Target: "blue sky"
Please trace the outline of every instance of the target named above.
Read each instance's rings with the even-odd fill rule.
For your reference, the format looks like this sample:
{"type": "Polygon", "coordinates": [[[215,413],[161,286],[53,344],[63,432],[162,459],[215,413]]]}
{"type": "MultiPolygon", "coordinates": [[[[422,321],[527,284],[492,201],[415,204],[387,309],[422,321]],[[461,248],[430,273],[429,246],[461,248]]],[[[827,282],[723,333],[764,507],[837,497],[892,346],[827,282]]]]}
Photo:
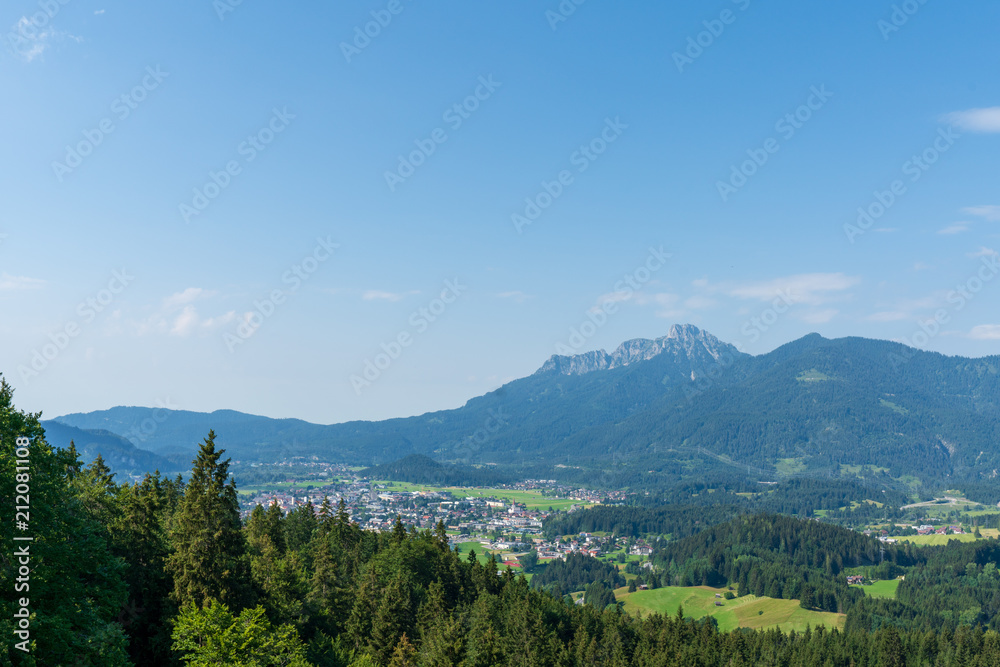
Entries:
{"type": "Polygon", "coordinates": [[[1000,82],[999,5],[985,1],[795,3],[752,0],[674,3],[383,1],[286,5],[258,0],[186,0],[154,6],[83,0],[14,1],[0,9],[2,86],[0,256],[0,371],[15,386],[19,406],[53,415],[123,405],[158,405],[202,411],[224,408],[322,422],[395,417],[450,407],[537,369],[556,350],[612,349],[627,338],[663,336],[673,323],[693,323],[754,354],[813,332],[901,340],[942,353],[978,356],[1000,353],[1000,288],[995,249],[1000,249],[1000,82]]]}

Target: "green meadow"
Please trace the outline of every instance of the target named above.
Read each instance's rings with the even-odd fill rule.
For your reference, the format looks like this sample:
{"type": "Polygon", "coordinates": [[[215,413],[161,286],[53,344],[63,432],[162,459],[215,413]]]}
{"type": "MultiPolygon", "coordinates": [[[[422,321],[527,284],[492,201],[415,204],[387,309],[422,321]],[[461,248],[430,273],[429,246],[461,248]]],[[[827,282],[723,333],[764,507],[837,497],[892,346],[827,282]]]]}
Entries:
{"type": "Polygon", "coordinates": [[[867,596],[875,598],[895,598],[901,579],[888,580],[878,581],[870,585],[854,585],[853,588],[858,588],[863,590],[867,596]]]}
{"type": "Polygon", "coordinates": [[[894,538],[902,542],[907,542],[923,546],[936,546],[947,545],[950,540],[955,540],[961,542],[972,542],[977,540],[973,534],[967,534],[955,535],[951,534],[943,535],[935,534],[925,535],[906,536],[894,538]]]}
{"type": "Polygon", "coordinates": [[[808,626],[815,628],[820,625],[830,628],[843,629],[845,618],[843,614],[812,611],[801,608],[798,600],[786,600],[748,595],[732,600],[716,598],[716,594],[724,595],[725,590],[707,587],[668,587],[631,593],[624,587],[616,590],[616,598],[624,603],[624,610],[641,615],[656,613],[675,615],[679,607],[683,606],[684,615],[691,618],[714,617],[721,631],[729,631],[738,628],[778,628],[783,631],[803,631],[808,626]],[[716,602],[721,602],[723,606],[716,606],[716,602]]]}
{"type": "Polygon", "coordinates": [[[539,509],[544,510],[551,507],[555,510],[565,510],[573,505],[590,506],[591,504],[564,498],[551,498],[544,496],[541,492],[532,490],[512,490],[491,488],[465,487],[445,487],[422,484],[416,484],[401,482],[381,481],[375,483],[387,485],[386,491],[399,492],[448,492],[452,494],[459,500],[471,496],[487,498],[492,497],[525,505],[527,509],[539,509]]]}

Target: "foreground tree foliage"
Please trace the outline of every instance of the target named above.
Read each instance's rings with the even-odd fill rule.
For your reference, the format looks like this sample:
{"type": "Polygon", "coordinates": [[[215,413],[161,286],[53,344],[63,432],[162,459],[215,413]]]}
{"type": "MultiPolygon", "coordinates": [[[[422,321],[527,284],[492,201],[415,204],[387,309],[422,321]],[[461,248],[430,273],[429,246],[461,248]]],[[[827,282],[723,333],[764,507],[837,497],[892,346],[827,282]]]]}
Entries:
{"type": "MultiPolygon", "coordinates": [[[[344,504],[300,507],[284,516],[276,507],[256,509],[244,525],[239,518],[234,486],[212,432],[203,442],[188,483],[152,475],[134,484],[118,484],[101,459],[83,467],[75,451],[49,448],[35,416],[15,411],[7,385],[0,387],[1,501],[13,506],[14,437],[31,437],[32,495],[31,653],[12,647],[15,572],[10,521],[4,521],[0,577],[4,607],[0,628],[9,639],[2,665],[219,665],[321,667],[667,666],[952,666],[983,667],[1000,665],[1000,635],[980,623],[993,609],[998,552],[974,544],[964,557],[923,562],[922,586],[938,591],[940,605],[971,605],[967,614],[956,606],[940,628],[909,625],[901,609],[933,603],[901,585],[900,601],[857,601],[846,632],[811,629],[800,633],[740,630],[721,634],[712,621],[654,614],[639,620],[612,603],[611,587],[623,583],[615,572],[576,561],[553,569],[552,583],[586,587],[590,604],[574,605],[548,591],[535,589],[491,559],[483,563],[449,549],[444,529],[416,532],[399,522],[386,534],[367,533],[351,522],[344,504]],[[947,595],[940,587],[962,584],[947,595]]],[[[718,527],[675,543],[663,551],[665,577],[744,575],[744,561],[760,557],[759,566],[748,569],[746,586],[821,584],[839,606],[845,600],[836,578],[840,568],[875,558],[866,541],[791,518],[769,516],[740,518],[727,529],[718,527]],[[785,581],[779,579],[780,565],[787,567],[785,581]]],[[[911,557],[902,549],[891,556],[902,564],[911,557]]]]}
{"type": "Polygon", "coordinates": [[[235,618],[226,605],[209,601],[202,609],[190,602],[183,608],[175,623],[173,633],[174,647],[188,664],[199,667],[211,667],[225,665],[245,665],[249,666],[284,665],[291,667],[309,667],[305,655],[305,648],[301,642],[294,627],[290,624],[273,627],[266,617],[263,607],[245,610],[235,618]]]}
{"type": "Polygon", "coordinates": [[[2,527],[3,548],[0,552],[0,587],[3,603],[0,626],[7,645],[4,662],[28,665],[126,665],[128,640],[118,617],[126,602],[125,563],[114,556],[108,520],[118,505],[100,462],[83,471],[75,449],[55,450],[46,443],[36,414],[28,414],[13,409],[11,387],[0,377],[0,501],[4,508],[2,527]],[[15,497],[15,445],[17,436],[30,437],[30,518],[28,530],[17,534],[34,538],[29,544],[31,572],[27,590],[15,592],[19,561],[14,555],[14,515],[15,497]],[[29,599],[31,616],[30,654],[15,648],[13,615],[21,597],[29,599]]]}
{"type": "Polygon", "coordinates": [[[172,575],[174,584],[173,599],[181,605],[191,602],[202,605],[211,600],[218,600],[242,609],[251,603],[252,596],[248,583],[248,568],[245,538],[242,532],[236,488],[228,473],[229,460],[220,461],[223,451],[215,448],[215,433],[210,431],[194,461],[192,473],[173,523],[172,540],[173,551],[166,561],[167,571],[172,575]]]}

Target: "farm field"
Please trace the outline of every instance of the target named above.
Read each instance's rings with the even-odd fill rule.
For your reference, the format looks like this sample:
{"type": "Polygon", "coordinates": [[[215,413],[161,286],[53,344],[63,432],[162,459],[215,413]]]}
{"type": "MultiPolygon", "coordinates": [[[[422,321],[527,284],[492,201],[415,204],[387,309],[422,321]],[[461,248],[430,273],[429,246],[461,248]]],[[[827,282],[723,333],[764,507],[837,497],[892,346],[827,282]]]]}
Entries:
{"type": "MultiPolygon", "coordinates": [[[[467,557],[471,550],[475,550],[479,563],[484,563],[488,561],[489,552],[483,545],[476,541],[470,541],[456,544],[457,549],[463,558],[467,557]]],[[[499,558],[499,553],[497,557],[499,558]]]]}
{"type": "MultiPolygon", "coordinates": [[[[486,550],[478,541],[467,542],[459,543],[455,545],[462,557],[466,558],[469,552],[474,549],[477,555],[477,559],[480,564],[485,563],[488,559],[490,551],[486,550]]],[[[534,575],[543,570],[547,564],[547,561],[542,561],[537,565],[532,573],[524,573],[520,566],[511,568],[514,573],[525,577],[529,583],[534,575]]],[[[497,559],[498,570],[503,571],[507,566],[502,562],[506,560],[515,561],[516,559],[515,554],[508,552],[494,552],[497,559]]]]}
{"type": "Polygon", "coordinates": [[[896,579],[892,580],[885,580],[876,582],[870,585],[855,585],[851,588],[858,588],[863,590],[867,596],[875,598],[895,598],[901,580],[896,579]]]}
{"type": "MultiPolygon", "coordinates": [[[[909,542],[917,545],[926,546],[926,545],[935,546],[945,545],[951,540],[957,540],[961,542],[972,542],[977,540],[974,535],[966,533],[959,535],[940,535],[936,534],[926,535],[906,536],[895,538],[902,542],[909,542]]],[[[996,538],[998,533],[997,529],[980,529],[983,537],[978,539],[996,538]]]]}
{"type": "Polygon", "coordinates": [[[551,507],[555,510],[564,510],[574,505],[583,506],[591,506],[592,504],[565,498],[551,498],[544,496],[541,492],[529,490],[511,490],[491,488],[465,487],[446,487],[400,482],[380,481],[376,484],[386,484],[386,491],[399,492],[412,492],[416,491],[437,492],[451,492],[458,500],[469,496],[486,497],[494,497],[511,502],[524,504],[527,509],[545,510],[551,507]]]}
{"type": "Polygon", "coordinates": [[[304,490],[310,487],[316,489],[331,483],[329,479],[317,480],[310,480],[291,482],[277,482],[244,486],[239,486],[237,490],[239,496],[254,495],[263,491],[276,492],[285,492],[293,490],[304,490]]]}
{"type": "Polygon", "coordinates": [[[944,515],[953,511],[962,512],[986,512],[991,511],[995,512],[997,508],[989,508],[979,503],[967,499],[956,493],[956,495],[949,495],[929,501],[921,502],[903,506],[901,509],[918,509],[928,515],[944,515]]]}
{"type": "MultiPolygon", "coordinates": [[[[461,542],[455,545],[458,551],[463,557],[467,557],[471,550],[475,550],[477,556],[477,560],[481,563],[487,562],[490,554],[494,554],[499,570],[505,569],[504,561],[517,561],[513,552],[503,552],[496,550],[488,550],[478,541],[461,542]]],[[[519,571],[520,567],[512,567],[515,571],[519,571]]]]}
{"type": "Polygon", "coordinates": [[[804,631],[807,625],[813,628],[822,625],[828,628],[844,628],[845,616],[841,614],[811,611],[801,608],[798,600],[785,600],[749,595],[732,600],[715,598],[716,594],[724,595],[725,590],[706,587],[670,587],[630,593],[624,587],[615,591],[618,600],[623,601],[625,611],[642,615],[655,612],[671,615],[676,614],[678,607],[683,606],[685,617],[698,618],[711,615],[715,618],[721,631],[729,631],[738,628],[778,628],[784,631],[804,631]],[[714,604],[720,600],[724,605],[719,607],[714,604]]]}

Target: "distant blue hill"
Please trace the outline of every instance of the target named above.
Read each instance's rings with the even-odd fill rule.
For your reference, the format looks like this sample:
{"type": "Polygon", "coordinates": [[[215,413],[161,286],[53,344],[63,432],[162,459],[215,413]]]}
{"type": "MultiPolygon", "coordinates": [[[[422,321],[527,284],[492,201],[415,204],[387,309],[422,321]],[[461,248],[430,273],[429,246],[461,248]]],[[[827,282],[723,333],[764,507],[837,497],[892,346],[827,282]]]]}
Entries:
{"type": "Polygon", "coordinates": [[[141,474],[158,470],[164,473],[178,472],[186,470],[191,466],[188,460],[172,460],[151,452],[138,448],[125,438],[106,430],[96,430],[77,428],[54,420],[42,421],[47,443],[64,449],[73,442],[83,461],[89,463],[100,453],[108,466],[117,473],[130,473],[141,474]]]}
{"type": "Polygon", "coordinates": [[[773,479],[791,474],[830,477],[864,475],[900,480],[989,482],[1000,472],[1000,357],[969,359],[925,352],[891,342],[854,338],[828,340],[814,333],[759,357],[747,355],[692,326],[676,326],[661,339],[628,341],[612,353],[599,352],[553,357],[533,375],[511,382],[458,408],[403,419],[323,425],[292,419],[272,419],[230,411],[200,413],[123,407],[56,418],[59,423],[120,434],[144,433],[132,442],[162,457],[191,456],[210,428],[234,460],[267,461],[302,456],[369,466],[390,463],[418,453],[444,463],[517,465],[538,475],[578,468],[600,473],[633,474],[670,480],[703,478],[719,473],[773,479]]]}

